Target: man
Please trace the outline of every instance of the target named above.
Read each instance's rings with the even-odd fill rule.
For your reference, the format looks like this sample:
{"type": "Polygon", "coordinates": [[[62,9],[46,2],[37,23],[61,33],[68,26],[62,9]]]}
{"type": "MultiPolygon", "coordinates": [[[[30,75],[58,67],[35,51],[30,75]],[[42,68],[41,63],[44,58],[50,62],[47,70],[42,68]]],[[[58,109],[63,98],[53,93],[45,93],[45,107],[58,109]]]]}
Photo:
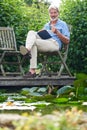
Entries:
{"type": "Polygon", "coordinates": [[[23,76],[27,78],[27,77],[32,78],[36,76],[35,70],[37,67],[37,51],[48,52],[59,51],[57,50],[61,49],[63,43],[68,44],[69,42],[69,40],[70,34],[66,23],[58,18],[59,14],[59,12],[58,8],[54,5],[50,5],[49,7],[49,11],[50,21],[46,24],[45,25],[43,29],[47,30],[48,32],[51,36],[51,38],[47,39],[43,40],[45,39],[40,38],[40,36],[38,36],[38,33],[34,31],[29,31],[26,39],[26,47],[22,46],[20,47],[20,51],[22,55],[31,54],[30,64],[30,68],[28,73],[23,76]]]}

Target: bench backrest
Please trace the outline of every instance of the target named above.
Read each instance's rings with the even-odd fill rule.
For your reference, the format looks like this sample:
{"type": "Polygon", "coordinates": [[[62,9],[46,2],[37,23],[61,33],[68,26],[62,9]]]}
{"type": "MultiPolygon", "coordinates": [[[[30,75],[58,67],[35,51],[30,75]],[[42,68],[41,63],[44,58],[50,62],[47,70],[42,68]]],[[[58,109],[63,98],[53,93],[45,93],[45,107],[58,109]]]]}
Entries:
{"type": "Polygon", "coordinates": [[[17,49],[15,36],[13,28],[7,27],[0,27],[0,50],[12,50],[16,51],[17,49]]]}

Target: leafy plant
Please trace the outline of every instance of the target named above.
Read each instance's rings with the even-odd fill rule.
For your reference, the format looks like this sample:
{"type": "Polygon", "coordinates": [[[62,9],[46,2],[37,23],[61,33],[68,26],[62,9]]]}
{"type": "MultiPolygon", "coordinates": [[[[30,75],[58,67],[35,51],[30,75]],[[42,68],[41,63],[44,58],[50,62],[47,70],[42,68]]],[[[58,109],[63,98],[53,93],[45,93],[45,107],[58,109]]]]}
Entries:
{"type": "Polygon", "coordinates": [[[78,97],[84,95],[84,97],[87,93],[87,75],[83,73],[78,73],[80,74],[76,74],[77,80],[74,81],[74,86],[76,90],[76,97],[78,97]]]}
{"type": "Polygon", "coordinates": [[[76,75],[76,79],[73,84],[73,86],[64,86],[57,90],[57,96],[60,97],[61,97],[61,96],[70,98],[70,100],[80,100],[78,99],[82,100],[80,99],[85,100],[87,99],[87,75],[83,73],[79,73],[77,74],[76,75]]]}

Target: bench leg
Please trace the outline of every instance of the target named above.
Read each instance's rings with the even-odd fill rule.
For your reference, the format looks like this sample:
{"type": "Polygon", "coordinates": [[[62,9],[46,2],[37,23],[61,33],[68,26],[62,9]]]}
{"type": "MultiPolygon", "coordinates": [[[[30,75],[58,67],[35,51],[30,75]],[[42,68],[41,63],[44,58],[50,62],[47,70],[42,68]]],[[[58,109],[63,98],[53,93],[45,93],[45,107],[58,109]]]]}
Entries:
{"type": "Polygon", "coordinates": [[[0,65],[1,73],[2,71],[3,76],[6,76],[3,66],[4,65],[0,65]]]}
{"type": "Polygon", "coordinates": [[[65,67],[65,68],[71,78],[72,74],[70,72],[68,67],[65,62],[62,56],[61,55],[60,51],[58,51],[58,53],[62,62],[62,65],[59,72],[58,76],[60,76],[62,72],[64,67],[65,67]]]}

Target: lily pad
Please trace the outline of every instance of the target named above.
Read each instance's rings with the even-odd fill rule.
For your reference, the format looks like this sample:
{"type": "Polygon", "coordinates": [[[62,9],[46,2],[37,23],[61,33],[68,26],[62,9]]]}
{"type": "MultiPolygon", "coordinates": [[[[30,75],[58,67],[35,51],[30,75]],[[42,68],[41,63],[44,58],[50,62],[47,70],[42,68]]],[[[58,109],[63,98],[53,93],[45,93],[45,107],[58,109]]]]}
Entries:
{"type": "Polygon", "coordinates": [[[68,98],[56,98],[52,101],[55,103],[64,103],[68,102],[68,98]]]}

